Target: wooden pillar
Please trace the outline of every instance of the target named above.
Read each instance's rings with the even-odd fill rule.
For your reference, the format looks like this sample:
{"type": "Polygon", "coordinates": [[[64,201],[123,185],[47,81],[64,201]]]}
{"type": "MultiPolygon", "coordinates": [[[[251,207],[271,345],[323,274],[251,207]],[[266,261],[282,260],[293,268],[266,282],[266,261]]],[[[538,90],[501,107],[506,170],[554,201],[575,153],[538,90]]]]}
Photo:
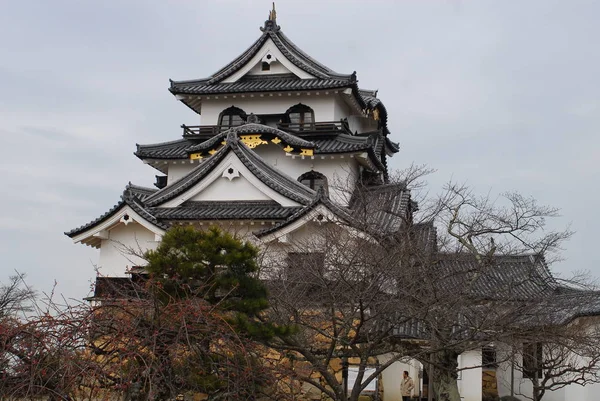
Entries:
{"type": "Polygon", "coordinates": [[[429,380],[428,378],[428,401],[433,401],[433,385],[434,375],[433,366],[430,362],[428,365],[429,380]]]}

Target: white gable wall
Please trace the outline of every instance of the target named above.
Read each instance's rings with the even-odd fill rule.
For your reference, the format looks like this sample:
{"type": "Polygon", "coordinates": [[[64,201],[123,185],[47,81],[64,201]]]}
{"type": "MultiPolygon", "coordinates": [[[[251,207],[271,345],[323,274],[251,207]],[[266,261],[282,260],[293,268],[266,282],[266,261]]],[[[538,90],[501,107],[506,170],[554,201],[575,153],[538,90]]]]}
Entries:
{"type": "Polygon", "coordinates": [[[267,39],[267,40],[253,58],[248,61],[245,66],[232,75],[226,78],[221,82],[226,83],[232,83],[237,81],[252,70],[257,64],[261,64],[264,57],[268,54],[270,54],[289,71],[301,79],[307,79],[314,78],[314,76],[304,71],[289,61],[279,50],[271,39],[267,39]]]}
{"type": "Polygon", "coordinates": [[[262,62],[258,62],[252,69],[248,71],[248,75],[256,76],[263,75],[272,75],[289,74],[292,72],[278,61],[270,62],[270,69],[266,71],[262,71],[262,62]]]}
{"type": "Polygon", "coordinates": [[[109,238],[102,240],[98,265],[100,276],[121,277],[125,276],[126,269],[135,266],[142,266],[146,264],[145,260],[131,254],[127,249],[131,248],[142,252],[151,249],[155,249],[158,244],[154,233],[137,223],[134,222],[127,225],[121,223],[108,231],[109,238]]]}
{"type": "Polygon", "coordinates": [[[239,201],[272,200],[252,184],[244,177],[241,176],[230,181],[229,179],[224,177],[218,178],[212,183],[191,199],[194,201],[239,201]]]}
{"type": "Polygon", "coordinates": [[[249,170],[244,165],[233,152],[231,152],[199,182],[175,198],[163,203],[161,207],[176,207],[189,200],[198,200],[202,198],[202,194],[209,186],[217,181],[221,180],[223,182],[216,184],[214,189],[208,190],[211,197],[221,196],[226,198],[220,200],[241,200],[248,199],[244,191],[244,184],[238,187],[236,183],[239,180],[244,179],[255,188],[252,193],[247,193],[251,200],[256,200],[257,191],[262,192],[266,197],[266,199],[271,199],[284,206],[298,206],[299,203],[280,194],[265,184],[249,170]],[[235,173],[229,180],[227,172],[231,167],[235,173]]]}

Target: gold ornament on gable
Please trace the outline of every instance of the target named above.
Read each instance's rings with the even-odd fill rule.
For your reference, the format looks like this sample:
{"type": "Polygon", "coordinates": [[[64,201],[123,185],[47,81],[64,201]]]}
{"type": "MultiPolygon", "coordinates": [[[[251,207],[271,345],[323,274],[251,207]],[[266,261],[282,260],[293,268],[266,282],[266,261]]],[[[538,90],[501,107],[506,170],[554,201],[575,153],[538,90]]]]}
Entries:
{"type": "Polygon", "coordinates": [[[379,121],[380,119],[380,112],[378,108],[374,108],[376,109],[373,109],[372,114],[374,120],[379,121]]]}
{"type": "Polygon", "coordinates": [[[255,148],[260,145],[267,144],[268,144],[268,142],[262,139],[260,134],[257,134],[253,135],[240,135],[240,140],[246,145],[250,148],[255,148]]]}

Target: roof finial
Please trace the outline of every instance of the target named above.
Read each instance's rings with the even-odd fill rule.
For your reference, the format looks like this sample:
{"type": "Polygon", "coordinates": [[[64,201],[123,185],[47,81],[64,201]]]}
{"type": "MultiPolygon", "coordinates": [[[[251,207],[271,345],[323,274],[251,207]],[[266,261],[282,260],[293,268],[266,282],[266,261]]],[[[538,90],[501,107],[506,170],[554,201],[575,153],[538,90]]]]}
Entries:
{"type": "Polygon", "coordinates": [[[269,13],[269,17],[268,18],[265,22],[264,27],[260,28],[262,32],[276,32],[280,29],[276,22],[276,15],[275,2],[273,2],[272,9],[269,13]]]}
{"type": "Polygon", "coordinates": [[[272,5],[272,9],[269,13],[269,18],[267,18],[271,21],[276,22],[276,15],[275,2],[273,2],[272,5]]]}

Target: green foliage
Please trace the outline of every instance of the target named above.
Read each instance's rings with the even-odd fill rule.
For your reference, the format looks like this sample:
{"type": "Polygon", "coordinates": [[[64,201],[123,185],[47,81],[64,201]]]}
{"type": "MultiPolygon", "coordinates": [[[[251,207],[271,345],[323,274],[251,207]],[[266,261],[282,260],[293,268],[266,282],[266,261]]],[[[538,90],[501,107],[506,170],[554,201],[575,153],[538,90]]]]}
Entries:
{"type": "Polygon", "coordinates": [[[265,340],[273,337],[286,335],[292,332],[293,328],[261,322],[257,319],[260,313],[268,307],[267,289],[257,276],[258,266],[256,260],[258,249],[248,242],[243,242],[216,227],[212,227],[205,231],[201,231],[188,227],[175,227],[167,231],[157,249],[149,251],[145,254],[148,264],[146,268],[151,276],[150,284],[156,287],[156,297],[165,304],[187,298],[198,297],[217,307],[238,332],[258,340],[265,340]]]}
{"type": "Polygon", "coordinates": [[[157,249],[148,251],[145,256],[148,261],[147,270],[155,283],[160,285],[164,302],[190,297],[200,297],[212,304],[218,304],[220,309],[244,313],[249,316],[254,316],[267,307],[267,292],[265,287],[254,275],[258,269],[256,261],[258,249],[248,242],[242,242],[231,235],[215,227],[202,231],[189,227],[174,227],[166,233],[157,249]]]}

